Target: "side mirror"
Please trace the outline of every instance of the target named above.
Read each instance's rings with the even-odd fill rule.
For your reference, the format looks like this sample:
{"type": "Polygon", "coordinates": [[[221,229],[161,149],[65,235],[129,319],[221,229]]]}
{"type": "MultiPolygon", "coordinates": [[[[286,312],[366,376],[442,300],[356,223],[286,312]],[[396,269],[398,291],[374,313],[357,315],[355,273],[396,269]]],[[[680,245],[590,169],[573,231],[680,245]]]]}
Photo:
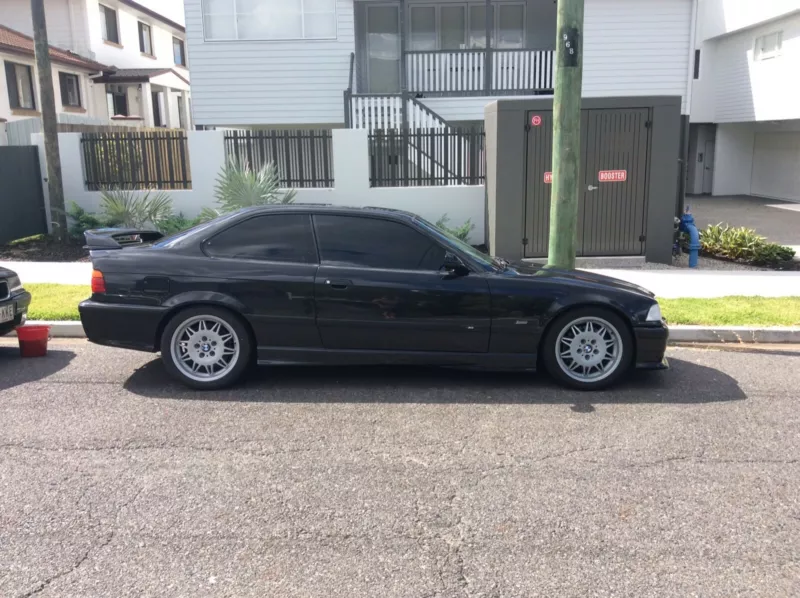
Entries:
{"type": "Polygon", "coordinates": [[[448,251],[445,255],[444,262],[442,267],[449,273],[458,276],[466,276],[469,272],[469,270],[458,256],[448,251]]]}

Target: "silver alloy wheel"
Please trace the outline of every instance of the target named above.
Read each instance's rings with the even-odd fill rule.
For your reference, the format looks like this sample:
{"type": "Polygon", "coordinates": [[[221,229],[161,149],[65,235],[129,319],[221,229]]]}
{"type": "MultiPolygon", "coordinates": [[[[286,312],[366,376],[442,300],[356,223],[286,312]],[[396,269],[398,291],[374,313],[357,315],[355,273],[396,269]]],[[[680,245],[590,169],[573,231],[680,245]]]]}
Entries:
{"type": "Polygon", "coordinates": [[[614,373],[621,363],[623,352],[621,336],[615,327],[607,321],[598,317],[582,317],[567,324],[558,335],[556,343],[556,356],[559,366],[566,375],[579,382],[596,382],[604,379],[614,373]]]}
{"type": "Polygon", "coordinates": [[[240,357],[239,341],[233,328],[223,320],[213,315],[200,315],[188,319],[177,328],[172,337],[170,348],[175,365],[182,374],[196,382],[213,382],[223,377],[234,368],[240,357]]]}

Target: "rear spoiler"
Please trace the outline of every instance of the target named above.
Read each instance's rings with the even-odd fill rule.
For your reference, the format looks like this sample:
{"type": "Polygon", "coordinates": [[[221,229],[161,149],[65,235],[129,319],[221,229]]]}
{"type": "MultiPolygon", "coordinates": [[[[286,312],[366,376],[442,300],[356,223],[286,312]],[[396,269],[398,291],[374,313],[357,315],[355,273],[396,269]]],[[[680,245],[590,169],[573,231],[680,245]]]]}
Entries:
{"type": "Polygon", "coordinates": [[[156,230],[146,230],[127,228],[103,228],[101,229],[88,230],[84,232],[86,244],[83,248],[91,251],[98,250],[112,250],[123,249],[129,247],[136,247],[149,246],[165,236],[156,230]]]}

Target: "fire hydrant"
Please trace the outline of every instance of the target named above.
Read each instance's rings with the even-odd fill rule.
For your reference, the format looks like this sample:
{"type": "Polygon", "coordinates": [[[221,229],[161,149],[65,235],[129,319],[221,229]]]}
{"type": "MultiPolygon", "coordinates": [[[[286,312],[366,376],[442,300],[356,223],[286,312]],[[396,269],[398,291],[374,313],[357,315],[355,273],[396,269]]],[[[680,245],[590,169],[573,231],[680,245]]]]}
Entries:
{"type": "Polygon", "coordinates": [[[681,218],[679,231],[689,234],[689,268],[696,268],[698,264],[698,259],[699,251],[701,246],[699,236],[699,232],[695,224],[694,216],[689,212],[689,206],[687,206],[685,212],[681,218]]]}

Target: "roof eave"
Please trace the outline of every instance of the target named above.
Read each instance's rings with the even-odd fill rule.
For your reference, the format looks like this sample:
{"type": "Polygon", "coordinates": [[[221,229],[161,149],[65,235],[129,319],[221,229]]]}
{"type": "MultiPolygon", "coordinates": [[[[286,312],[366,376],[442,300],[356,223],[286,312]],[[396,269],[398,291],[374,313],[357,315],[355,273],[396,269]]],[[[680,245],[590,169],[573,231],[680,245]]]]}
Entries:
{"type": "MultiPolygon", "coordinates": [[[[98,63],[88,62],[83,62],[80,58],[76,58],[74,61],[61,59],[61,58],[50,56],[51,62],[61,65],[68,66],[91,72],[101,72],[109,67],[98,63]]],[[[21,48],[0,43],[0,52],[8,53],[35,58],[35,52],[21,48]]]]}

